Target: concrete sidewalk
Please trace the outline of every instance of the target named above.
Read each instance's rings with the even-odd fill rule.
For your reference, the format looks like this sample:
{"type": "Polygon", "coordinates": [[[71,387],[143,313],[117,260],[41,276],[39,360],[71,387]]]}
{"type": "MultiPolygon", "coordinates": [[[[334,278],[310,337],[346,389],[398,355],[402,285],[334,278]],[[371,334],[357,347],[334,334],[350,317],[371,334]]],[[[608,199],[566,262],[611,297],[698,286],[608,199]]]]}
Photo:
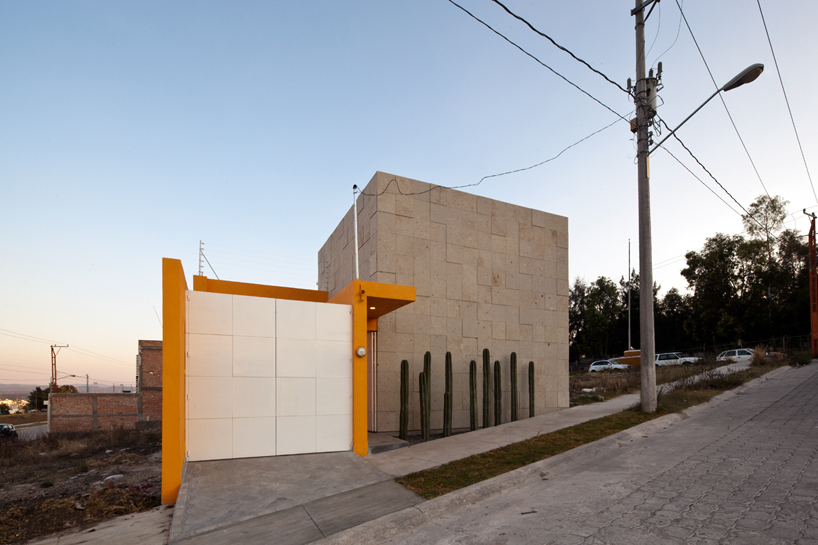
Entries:
{"type": "MultiPolygon", "coordinates": [[[[640,403],[640,393],[634,393],[617,397],[607,401],[573,407],[556,412],[484,429],[418,444],[408,448],[391,451],[364,458],[370,465],[387,474],[397,477],[435,467],[457,460],[556,431],[560,429],[607,416],[626,410],[640,403]]],[[[715,369],[721,373],[728,373],[750,368],[748,363],[734,363],[715,369]]],[[[667,392],[673,385],[663,385],[667,392]]]]}
{"type": "MultiPolygon", "coordinates": [[[[631,394],[603,402],[575,407],[519,421],[368,456],[363,458],[349,452],[191,463],[187,464],[170,531],[170,543],[195,543],[204,545],[233,543],[240,539],[248,543],[263,542],[273,534],[281,545],[301,545],[421,503],[423,499],[394,482],[395,477],[430,468],[628,409],[639,402],[639,394],[631,394]]],[[[748,366],[736,364],[720,368],[721,372],[733,371],[748,366]]]]}
{"type": "Polygon", "coordinates": [[[818,544],[818,363],[796,369],[784,367],[681,414],[668,415],[604,439],[328,537],[320,542],[329,544],[456,543],[660,544],[818,544]]]}

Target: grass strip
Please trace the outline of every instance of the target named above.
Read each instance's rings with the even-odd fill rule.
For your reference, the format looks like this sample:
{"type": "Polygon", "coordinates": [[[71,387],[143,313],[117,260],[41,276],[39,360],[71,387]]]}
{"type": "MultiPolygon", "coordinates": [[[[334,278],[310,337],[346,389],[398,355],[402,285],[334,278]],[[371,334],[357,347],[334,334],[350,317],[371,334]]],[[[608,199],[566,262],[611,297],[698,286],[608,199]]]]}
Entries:
{"type": "Polygon", "coordinates": [[[656,413],[644,413],[638,407],[562,429],[527,440],[445,464],[439,467],[410,474],[395,480],[428,500],[471,485],[598,440],[667,414],[680,411],[707,401],[725,391],[736,387],[778,367],[778,364],[755,367],[727,375],[712,372],[705,373],[698,382],[689,381],[676,389],[661,395],[656,413]]]}

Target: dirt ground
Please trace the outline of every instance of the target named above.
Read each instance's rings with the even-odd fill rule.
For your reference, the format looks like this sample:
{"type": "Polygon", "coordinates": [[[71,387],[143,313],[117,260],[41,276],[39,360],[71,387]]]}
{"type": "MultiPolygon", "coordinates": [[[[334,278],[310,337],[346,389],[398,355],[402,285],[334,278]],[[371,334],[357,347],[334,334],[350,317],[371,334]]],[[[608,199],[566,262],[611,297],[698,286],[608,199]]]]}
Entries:
{"type": "Polygon", "coordinates": [[[160,505],[161,473],[161,445],[159,432],[117,431],[92,434],[76,434],[59,437],[45,437],[32,441],[0,442],[0,544],[17,544],[66,529],[84,527],[109,518],[150,509],[160,505]]]}

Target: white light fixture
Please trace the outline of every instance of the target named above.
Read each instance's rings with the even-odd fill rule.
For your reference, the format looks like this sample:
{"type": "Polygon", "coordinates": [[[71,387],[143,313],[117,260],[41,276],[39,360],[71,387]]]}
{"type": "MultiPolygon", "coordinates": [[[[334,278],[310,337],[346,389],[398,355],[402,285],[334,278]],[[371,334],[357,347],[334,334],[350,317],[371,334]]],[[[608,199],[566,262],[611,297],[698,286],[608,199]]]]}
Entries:
{"type": "Polygon", "coordinates": [[[358,357],[362,357],[366,356],[367,352],[365,347],[358,347],[356,351],[356,353],[358,357]]]}

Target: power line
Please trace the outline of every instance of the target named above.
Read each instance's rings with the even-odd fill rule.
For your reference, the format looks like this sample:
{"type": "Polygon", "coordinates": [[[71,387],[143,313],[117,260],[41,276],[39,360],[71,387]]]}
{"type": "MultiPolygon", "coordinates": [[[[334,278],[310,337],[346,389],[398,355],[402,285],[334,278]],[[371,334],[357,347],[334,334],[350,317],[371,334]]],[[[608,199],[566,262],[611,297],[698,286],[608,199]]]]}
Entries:
{"type": "MultiPolygon", "coordinates": [[[[608,82],[627,94],[631,95],[627,90],[600,71],[594,68],[586,61],[578,57],[568,49],[558,43],[552,38],[536,28],[524,18],[512,11],[498,0],[493,0],[494,3],[498,5],[510,15],[525,24],[534,32],[550,41],[554,46],[568,54],[574,59],[584,65],[589,69],[603,78],[608,82]]],[[[658,29],[657,34],[658,37],[658,29]]]]}
{"type": "MultiPolygon", "coordinates": [[[[62,344],[55,341],[45,339],[17,332],[0,328],[0,335],[8,336],[13,338],[46,344],[62,344]]],[[[123,365],[133,365],[130,363],[126,362],[87,350],[71,344],[67,349],[78,352],[79,354],[87,357],[91,357],[123,365]]]]}
{"type": "Polygon", "coordinates": [[[452,4],[461,10],[522,52],[578,90],[605,108],[618,117],[628,122],[628,120],[595,97],[577,85],[533,55],[482,20],[458,4],[453,0],[447,0],[452,4]]]}
{"type": "MultiPolygon", "coordinates": [[[[760,221],[750,214],[744,206],[727,190],[680,139],[674,132],[673,137],[677,140],[688,153],[699,165],[740,208],[744,211],[745,215],[738,214],[744,218],[746,216],[763,228],[764,228],[760,221]]],[[[777,242],[779,242],[778,238],[771,234],[770,237],[777,242]]],[[[664,124],[669,129],[664,121],[659,117],[660,122],[664,124]]],[[[678,162],[684,166],[678,159],[674,157],[678,162]]],[[[663,147],[668,153],[672,155],[667,149],[663,147]]],[[[689,172],[691,171],[685,167],[689,172]]]]}
{"type": "Polygon", "coordinates": [[[741,216],[741,214],[731,207],[728,203],[700,178],[694,173],[680,160],[665,147],[661,146],[662,149],[666,152],[674,159],[693,176],[705,187],[714,195],[720,200],[732,211],[737,215],[741,216]]]}
{"type": "MultiPolygon", "coordinates": [[[[764,190],[768,197],[772,198],[769,193],[744,142],[721,93],[717,93],[722,103],[734,129],[739,139],[764,190]]],[[[679,3],[679,0],[675,0],[685,24],[689,31],[692,38],[710,76],[712,82],[718,91],[719,88],[700,47],[695,37],[683,11],[682,7],[679,3]]]]}
{"type": "MultiPolygon", "coordinates": [[[[682,20],[681,12],[680,14],[679,21],[677,29],[677,33],[675,38],[671,45],[664,51],[654,60],[654,64],[673,48],[677,42],[680,32],[682,20]]],[[[684,3],[682,0],[682,4],[684,3]]],[[[661,15],[661,10],[660,13],[661,15]]]]}
{"type": "Polygon", "coordinates": [[[486,179],[503,176],[533,169],[554,160],[558,158],[566,151],[570,149],[619,122],[620,118],[597,130],[564,148],[554,156],[541,162],[530,166],[509,171],[485,176],[481,178],[478,182],[456,186],[448,186],[434,185],[428,189],[418,192],[404,193],[401,189],[399,183],[396,178],[391,179],[382,191],[377,193],[367,193],[361,192],[361,195],[376,197],[385,193],[393,182],[395,182],[399,194],[406,196],[424,194],[438,188],[449,189],[457,189],[476,186],[481,184],[486,179]]]}
{"type": "Polygon", "coordinates": [[[787,95],[775,53],[760,2],[760,0],[757,0],[759,10],[773,58],[780,83],[794,131],[798,145],[807,174],[812,191],[817,203],[818,201],[818,196],[815,189],[807,163],[804,152],[796,126],[787,95]]]}

